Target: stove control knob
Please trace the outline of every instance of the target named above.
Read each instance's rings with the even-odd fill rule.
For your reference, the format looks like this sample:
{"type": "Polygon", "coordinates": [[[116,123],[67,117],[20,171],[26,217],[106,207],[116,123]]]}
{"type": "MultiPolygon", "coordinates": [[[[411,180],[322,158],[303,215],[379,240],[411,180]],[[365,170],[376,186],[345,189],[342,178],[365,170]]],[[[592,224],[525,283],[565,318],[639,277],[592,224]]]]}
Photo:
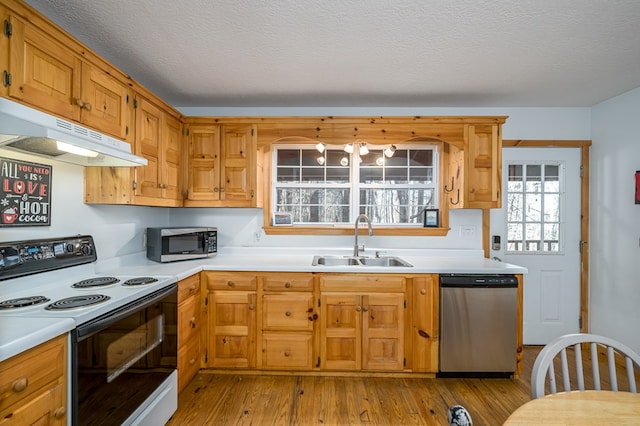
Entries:
{"type": "Polygon", "coordinates": [[[66,243],[64,248],[66,253],[74,253],[75,251],[75,245],[71,243],[66,243]]]}
{"type": "Polygon", "coordinates": [[[81,248],[81,253],[86,256],[88,256],[92,254],[92,247],[89,245],[83,245],[81,248]]]}

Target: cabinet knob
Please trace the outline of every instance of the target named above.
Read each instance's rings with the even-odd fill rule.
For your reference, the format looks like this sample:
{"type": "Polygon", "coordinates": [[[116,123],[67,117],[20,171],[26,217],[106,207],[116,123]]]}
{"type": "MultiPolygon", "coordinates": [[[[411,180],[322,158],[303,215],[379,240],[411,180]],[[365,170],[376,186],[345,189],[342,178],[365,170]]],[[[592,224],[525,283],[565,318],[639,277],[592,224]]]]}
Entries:
{"type": "Polygon", "coordinates": [[[220,187],[220,192],[225,192],[225,188],[224,187],[220,187]]]}
{"type": "Polygon", "coordinates": [[[288,318],[290,316],[293,314],[289,311],[286,311],[285,314],[288,318]]]}
{"type": "Polygon", "coordinates": [[[83,108],[87,111],[91,111],[92,107],[90,103],[86,102],[88,103],[84,103],[83,108]]]}
{"type": "Polygon", "coordinates": [[[189,322],[191,326],[191,328],[195,328],[196,326],[196,319],[197,318],[193,317],[189,320],[189,322]]]}
{"type": "Polygon", "coordinates": [[[290,351],[285,351],[284,354],[285,357],[289,357],[290,355],[290,351]]]}
{"type": "Polygon", "coordinates": [[[189,360],[189,365],[194,365],[196,361],[195,358],[193,358],[189,360]]]}
{"type": "Polygon", "coordinates": [[[422,295],[426,295],[427,292],[426,289],[425,290],[424,288],[420,290],[420,294],[422,295]]]}
{"type": "Polygon", "coordinates": [[[355,309],[357,312],[361,312],[362,308],[361,306],[356,306],[355,309]]]}
{"type": "Polygon", "coordinates": [[[475,191],[475,188],[469,188],[469,192],[472,193],[476,192],[475,191]]]}
{"type": "Polygon", "coordinates": [[[235,285],[233,281],[229,280],[227,283],[228,286],[230,287],[234,287],[235,285]]]}
{"type": "Polygon", "coordinates": [[[215,187],[214,190],[214,192],[219,192],[219,188],[217,187],[215,187]]]}
{"type": "Polygon", "coordinates": [[[255,309],[255,305],[253,304],[249,304],[248,307],[249,310],[253,310],[255,309]]]}
{"type": "Polygon", "coordinates": [[[363,312],[367,312],[369,310],[368,306],[363,306],[362,309],[363,312]]]}
{"type": "Polygon", "coordinates": [[[11,388],[16,393],[24,391],[28,386],[29,382],[27,377],[23,377],[14,381],[11,388]]]}
{"type": "Polygon", "coordinates": [[[53,414],[53,417],[58,420],[63,419],[66,414],[66,407],[60,407],[56,409],[53,414]]]}
{"type": "Polygon", "coordinates": [[[286,282],[284,286],[286,287],[284,288],[291,288],[291,284],[290,282],[286,282]]]}

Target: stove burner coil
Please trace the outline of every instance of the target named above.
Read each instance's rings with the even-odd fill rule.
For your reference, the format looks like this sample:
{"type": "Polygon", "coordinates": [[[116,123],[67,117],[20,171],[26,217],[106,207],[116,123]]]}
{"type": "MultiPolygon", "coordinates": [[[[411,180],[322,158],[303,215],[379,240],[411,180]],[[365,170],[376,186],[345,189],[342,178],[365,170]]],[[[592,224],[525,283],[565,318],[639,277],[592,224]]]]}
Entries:
{"type": "Polygon", "coordinates": [[[88,288],[104,286],[114,284],[120,281],[120,280],[114,277],[96,277],[80,281],[76,283],[71,286],[73,288],[88,288]]]}
{"type": "Polygon", "coordinates": [[[148,284],[153,283],[159,281],[155,278],[151,277],[140,277],[136,278],[130,279],[121,284],[124,286],[135,286],[148,284]]]}
{"type": "Polygon", "coordinates": [[[8,300],[2,301],[0,303],[0,309],[11,309],[24,307],[38,305],[49,301],[51,300],[43,296],[29,296],[31,297],[26,297],[8,300]]]}
{"type": "Polygon", "coordinates": [[[91,295],[75,296],[63,299],[58,300],[50,304],[45,307],[46,310],[63,310],[70,309],[79,308],[96,304],[109,300],[110,298],[109,296],[98,294],[93,294],[91,295]]]}

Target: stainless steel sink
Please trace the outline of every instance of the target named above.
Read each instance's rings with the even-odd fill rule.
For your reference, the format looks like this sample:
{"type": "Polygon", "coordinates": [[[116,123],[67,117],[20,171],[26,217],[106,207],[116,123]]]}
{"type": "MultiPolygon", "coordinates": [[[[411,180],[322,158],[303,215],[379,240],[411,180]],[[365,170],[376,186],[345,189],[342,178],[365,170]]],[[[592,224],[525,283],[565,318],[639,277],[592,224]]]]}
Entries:
{"type": "Polygon", "coordinates": [[[314,256],[312,264],[314,266],[344,266],[377,267],[411,267],[414,266],[400,258],[392,256],[371,257],[353,256],[329,256],[314,256]]]}

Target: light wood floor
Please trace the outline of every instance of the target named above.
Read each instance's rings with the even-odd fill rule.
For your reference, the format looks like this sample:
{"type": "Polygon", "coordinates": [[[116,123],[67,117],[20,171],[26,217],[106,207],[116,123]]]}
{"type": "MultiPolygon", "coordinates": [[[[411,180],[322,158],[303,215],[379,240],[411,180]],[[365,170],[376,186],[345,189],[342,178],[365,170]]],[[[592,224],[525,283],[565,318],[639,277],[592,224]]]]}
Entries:
{"type": "Polygon", "coordinates": [[[518,379],[465,379],[441,378],[435,379],[411,378],[284,376],[266,376],[231,374],[212,374],[202,370],[179,396],[179,408],[167,425],[351,425],[448,425],[447,412],[449,405],[462,404],[471,414],[475,426],[490,425],[501,425],[513,411],[530,399],[530,375],[535,358],[541,347],[525,347],[523,371],[518,379]]]}

